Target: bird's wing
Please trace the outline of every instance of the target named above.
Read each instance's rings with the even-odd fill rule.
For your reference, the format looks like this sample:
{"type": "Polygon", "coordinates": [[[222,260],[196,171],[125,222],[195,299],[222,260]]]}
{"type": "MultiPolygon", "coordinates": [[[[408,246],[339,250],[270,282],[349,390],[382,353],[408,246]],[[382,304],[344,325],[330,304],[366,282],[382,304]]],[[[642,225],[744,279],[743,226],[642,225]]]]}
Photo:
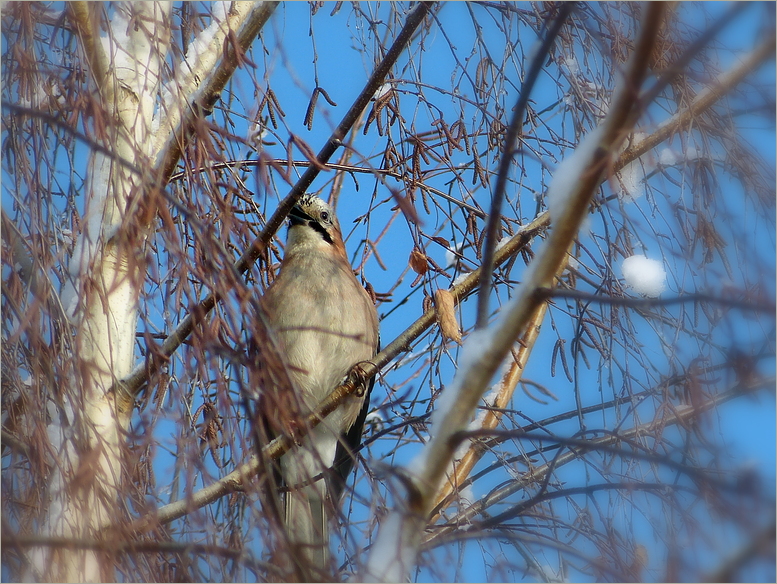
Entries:
{"type": "MultiPolygon", "coordinates": [[[[337,445],[332,472],[330,492],[335,505],[341,498],[349,475],[353,468],[355,461],[355,453],[361,443],[364,425],[370,406],[370,398],[376,378],[372,377],[369,382],[362,407],[354,423],[346,432],[342,433],[337,445]]],[[[380,352],[380,340],[378,340],[376,352],[380,352]]]]}

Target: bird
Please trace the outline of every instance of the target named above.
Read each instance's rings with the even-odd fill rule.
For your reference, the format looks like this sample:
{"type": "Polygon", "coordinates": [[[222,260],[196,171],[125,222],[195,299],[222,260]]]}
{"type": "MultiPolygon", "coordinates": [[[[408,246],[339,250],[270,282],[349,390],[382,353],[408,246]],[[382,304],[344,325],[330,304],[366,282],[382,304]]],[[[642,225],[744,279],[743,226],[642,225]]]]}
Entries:
{"type": "MultiPolygon", "coordinates": [[[[378,315],[372,298],[356,278],[348,260],[339,223],[333,208],[317,196],[305,193],[289,213],[287,240],[279,272],[262,297],[261,302],[267,324],[285,364],[300,414],[307,415],[344,380],[357,364],[372,359],[378,351],[379,337],[378,315]]],[[[330,578],[329,521],[335,512],[354,461],[353,452],[360,442],[374,378],[365,390],[349,395],[343,403],[281,457],[276,469],[283,486],[278,513],[286,533],[294,579],[314,580],[330,578]]],[[[276,415],[268,400],[265,416],[276,415]]]]}

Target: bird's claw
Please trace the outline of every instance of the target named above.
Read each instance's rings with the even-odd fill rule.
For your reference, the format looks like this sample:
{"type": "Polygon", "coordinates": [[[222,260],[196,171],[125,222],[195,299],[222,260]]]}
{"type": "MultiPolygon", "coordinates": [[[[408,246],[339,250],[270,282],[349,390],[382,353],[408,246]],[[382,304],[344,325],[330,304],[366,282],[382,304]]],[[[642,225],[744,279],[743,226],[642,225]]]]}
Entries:
{"type": "Polygon", "coordinates": [[[355,388],[354,395],[358,397],[362,397],[366,394],[368,377],[361,363],[357,363],[352,367],[347,376],[347,383],[351,384],[355,388]]]}

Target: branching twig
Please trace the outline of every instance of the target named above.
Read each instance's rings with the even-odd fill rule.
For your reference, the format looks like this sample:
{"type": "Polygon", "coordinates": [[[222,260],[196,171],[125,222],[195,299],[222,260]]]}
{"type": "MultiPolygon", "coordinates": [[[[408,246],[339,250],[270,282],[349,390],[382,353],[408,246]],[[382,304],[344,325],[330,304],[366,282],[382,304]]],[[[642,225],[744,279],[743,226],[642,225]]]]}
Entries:
{"type": "Polygon", "coordinates": [[[488,322],[492,274],[494,265],[494,255],[502,214],[501,209],[508,177],[524,121],[526,107],[533,87],[543,67],[548,54],[557,36],[574,6],[573,2],[565,2],[558,5],[558,12],[532,61],[526,77],[521,87],[518,99],[505,139],[505,150],[502,154],[495,184],[491,199],[491,206],[487,222],[485,245],[480,276],[476,328],[484,329],[488,322]]]}
{"type": "Polygon", "coordinates": [[[412,465],[418,472],[414,477],[407,515],[398,511],[378,533],[378,545],[372,551],[366,570],[370,577],[381,581],[404,579],[411,567],[407,562],[415,562],[425,524],[434,504],[435,497],[455,450],[450,438],[467,424],[488,383],[509,351],[516,337],[522,333],[542,300],[536,293],[536,289],[549,286],[578,230],[595,189],[601,182],[610,158],[636,121],[635,95],[641,86],[663,16],[663,7],[651,3],[647,8],[635,49],[626,68],[623,82],[615,93],[608,113],[599,130],[586,139],[597,141],[585,145],[577,179],[562,197],[554,224],[541,254],[537,255],[527,269],[521,286],[492,329],[480,333],[476,343],[471,336],[465,346],[475,347],[465,366],[461,366],[448,390],[456,396],[447,400],[447,408],[439,414],[432,437],[412,465]],[[384,559],[375,558],[380,553],[384,559]]]}
{"type": "MultiPolygon", "coordinates": [[[[578,459],[579,451],[573,448],[542,465],[534,468],[523,474],[520,479],[515,480],[492,491],[486,496],[465,509],[449,520],[450,525],[428,535],[424,542],[424,549],[438,545],[441,539],[458,529],[458,525],[469,523],[478,515],[511,495],[532,485],[542,483],[557,468],[578,459]]],[[[730,390],[717,395],[697,406],[677,406],[659,421],[662,426],[671,426],[688,422],[701,414],[735,398],[751,392],[760,387],[774,386],[775,378],[769,378],[747,387],[736,386],[730,390]]],[[[590,450],[607,449],[620,442],[650,434],[656,429],[656,420],[638,425],[620,432],[586,441],[574,441],[575,445],[590,450]]]]}
{"type": "MultiPolygon", "coordinates": [[[[719,79],[720,90],[707,95],[703,91],[689,107],[663,123],[658,130],[622,153],[613,165],[614,170],[622,168],[676,133],[687,127],[693,119],[709,108],[756,67],[773,54],[767,49],[773,45],[775,39],[769,39],[750,55],[742,60],[739,65],[719,79]]],[[[175,503],[160,510],[160,519],[170,517],[169,521],[186,513],[186,509],[196,508],[214,501],[233,490],[236,478],[255,473],[258,469],[258,462],[253,458],[239,469],[193,495],[197,505],[185,506],[183,502],[175,503]]],[[[365,369],[367,376],[373,376],[400,354],[408,350],[412,343],[436,322],[436,312],[433,306],[380,352],[365,369]]],[[[528,224],[495,254],[495,265],[499,266],[517,254],[531,239],[550,225],[550,217],[547,211],[537,216],[532,222],[528,224]]],[[[179,326],[174,333],[168,336],[161,348],[162,354],[172,354],[188,335],[193,325],[190,315],[179,326]]],[[[464,299],[476,288],[482,271],[478,268],[459,284],[450,289],[456,303],[464,299]]],[[[628,299],[627,304],[651,306],[656,301],[649,299],[633,299],[628,299]]],[[[557,289],[554,295],[562,297],[579,293],[557,289]]],[[[141,369],[138,381],[136,392],[145,381],[145,372],[141,369]]],[[[606,299],[598,296],[591,299],[617,303],[620,299],[606,299]]],[[[213,307],[204,300],[200,307],[206,311],[213,307]]],[[[129,380],[133,380],[138,372],[137,366],[129,380]]],[[[719,297],[711,297],[709,301],[721,301],[719,297]]],[[[310,164],[302,161],[301,165],[310,164]]]]}
{"type": "Polygon", "coordinates": [[[756,49],[742,58],[737,64],[706,87],[694,98],[689,107],[679,112],[660,124],[658,128],[644,139],[632,145],[623,152],[613,168],[616,172],[690,125],[692,121],[727,94],[749,74],[766,61],[775,57],[775,36],[773,35],[760,43],[756,49]]]}
{"type": "MultiPolygon", "coordinates": [[[[405,48],[417,26],[421,23],[429,8],[427,3],[421,2],[411,11],[404,27],[360,94],[317,156],[318,163],[325,165],[334,153],[362,110],[368,103],[401,53],[405,48]]],[[[163,360],[170,357],[190,334],[196,325],[203,320],[223,296],[224,291],[211,293],[192,310],[154,353],[155,357],[137,364],[128,377],[114,385],[113,391],[121,392],[125,397],[125,409],[131,406],[131,399],[138,394],[145,383],[159,368],[163,360]]],[[[259,235],[234,264],[233,269],[238,274],[243,274],[251,267],[282,224],[292,207],[320,172],[317,167],[311,165],[294,186],[288,196],[282,201],[259,235]]]]}
{"type": "MultiPolygon", "coordinates": [[[[170,504],[158,510],[154,518],[141,519],[133,525],[134,529],[142,530],[148,528],[153,522],[166,523],[182,516],[194,509],[202,507],[239,488],[244,477],[254,476],[260,470],[260,462],[256,456],[252,456],[249,460],[227,475],[211,485],[193,493],[190,497],[170,504]]],[[[360,364],[366,378],[370,378],[408,348],[412,342],[436,322],[436,310],[432,308],[421,317],[378,354],[372,361],[360,364]]],[[[312,428],[319,423],[320,419],[335,410],[343,400],[358,388],[354,385],[346,383],[337,387],[320,405],[318,411],[309,417],[306,424],[298,429],[301,437],[312,428]]],[[[532,237],[546,227],[546,217],[541,217],[529,224],[496,253],[495,262],[499,265],[514,256],[532,237]]],[[[263,458],[268,459],[277,458],[289,448],[290,440],[284,436],[278,436],[263,449],[263,458]]],[[[462,282],[450,290],[456,302],[459,302],[477,286],[478,272],[474,271],[462,282]]]]}
{"type": "Polygon", "coordinates": [[[597,303],[634,308],[649,308],[667,306],[678,304],[701,302],[712,303],[732,308],[773,315],[777,307],[765,299],[758,302],[728,297],[721,294],[697,293],[684,294],[679,296],[664,298],[647,298],[603,296],[570,289],[545,289],[538,292],[548,298],[565,298],[597,303]]]}

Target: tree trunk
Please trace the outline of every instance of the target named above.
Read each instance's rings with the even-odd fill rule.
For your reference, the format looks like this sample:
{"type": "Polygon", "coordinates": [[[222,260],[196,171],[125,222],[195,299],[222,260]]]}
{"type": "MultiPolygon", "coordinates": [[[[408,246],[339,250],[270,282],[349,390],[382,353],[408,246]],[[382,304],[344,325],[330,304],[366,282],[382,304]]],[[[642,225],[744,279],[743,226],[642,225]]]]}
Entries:
{"type": "MultiPolygon", "coordinates": [[[[105,130],[100,140],[105,152],[93,152],[85,182],[86,202],[83,225],[69,269],[70,277],[61,297],[75,328],[74,374],[69,387],[63,387],[59,410],[53,414],[49,432],[54,448],[47,515],[43,520],[41,533],[76,540],[91,540],[115,518],[122,477],[122,437],[130,419],[116,395],[108,390],[130,372],[133,365],[139,294],[145,272],[143,224],[135,220],[139,208],[148,205],[143,169],[148,169],[155,98],[159,88],[159,73],[168,47],[171,4],[146,2],[117,6],[106,37],[100,37],[102,4],[72,3],[70,17],[78,28],[96,86],[97,120],[103,117],[105,130]]],[[[62,548],[52,552],[45,549],[34,550],[30,578],[58,581],[100,581],[113,578],[111,566],[92,550],[62,548]]]]}

